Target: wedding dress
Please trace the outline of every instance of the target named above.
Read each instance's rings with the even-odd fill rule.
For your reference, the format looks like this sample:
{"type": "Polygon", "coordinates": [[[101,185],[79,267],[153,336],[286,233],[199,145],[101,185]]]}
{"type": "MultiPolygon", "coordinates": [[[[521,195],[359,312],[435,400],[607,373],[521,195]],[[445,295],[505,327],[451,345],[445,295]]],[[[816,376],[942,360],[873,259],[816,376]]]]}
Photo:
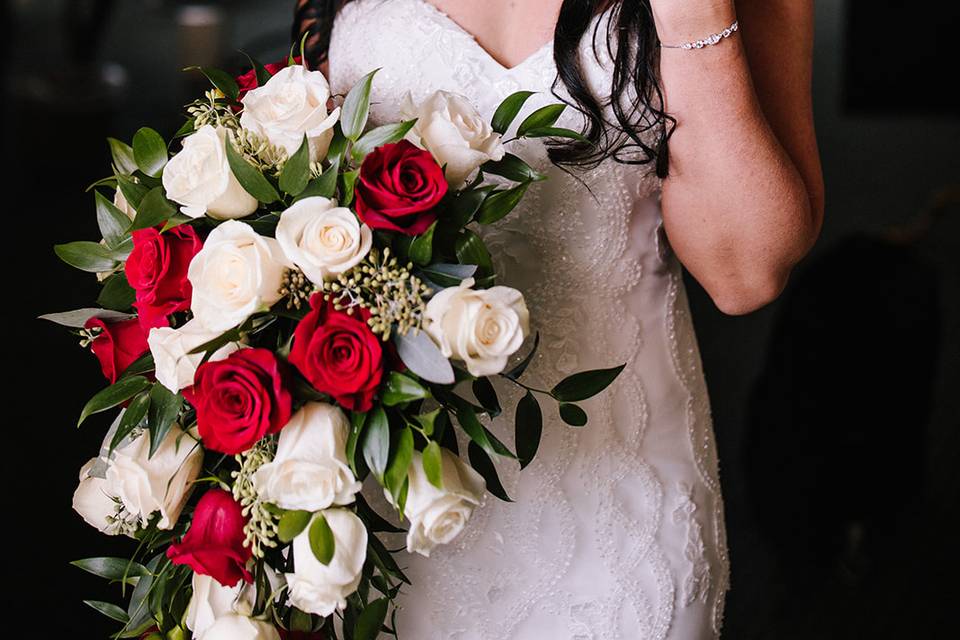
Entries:
{"type": "MultiPolygon", "coordinates": [[[[507,147],[550,178],[531,187],[519,208],[483,234],[496,259],[500,282],[523,290],[542,343],[524,379],[532,386],[550,386],[574,371],[628,364],[616,382],[606,392],[583,404],[590,418],[585,428],[564,425],[552,400],[543,400],[544,434],[536,460],[521,472],[515,462],[499,459],[497,467],[512,504],[488,496],[458,539],[427,557],[404,554],[399,560],[413,583],[399,598],[398,629],[402,640],[702,639],[719,635],[728,570],[723,514],[709,402],[679,264],[666,241],[658,204],[659,180],[647,168],[607,162],[574,178],[550,164],[541,141],[511,141],[507,147]]],[[[371,69],[380,68],[373,85],[371,119],[374,124],[397,121],[406,91],[418,101],[439,88],[465,95],[487,119],[506,96],[519,89],[536,91],[514,123],[539,106],[558,101],[549,93],[555,74],[551,42],[512,69],[499,64],[460,26],[425,0],[355,0],[346,4],[336,19],[329,54],[332,90],[342,94],[371,69]]],[[[590,27],[581,46],[585,72],[596,92],[610,88],[610,60],[603,42],[593,52],[590,27]]],[[[490,423],[497,436],[512,447],[513,415],[504,415],[490,423]]],[[[579,116],[568,107],[557,126],[580,128],[579,116]]],[[[500,390],[513,404],[520,396],[503,386],[500,390]]]]}

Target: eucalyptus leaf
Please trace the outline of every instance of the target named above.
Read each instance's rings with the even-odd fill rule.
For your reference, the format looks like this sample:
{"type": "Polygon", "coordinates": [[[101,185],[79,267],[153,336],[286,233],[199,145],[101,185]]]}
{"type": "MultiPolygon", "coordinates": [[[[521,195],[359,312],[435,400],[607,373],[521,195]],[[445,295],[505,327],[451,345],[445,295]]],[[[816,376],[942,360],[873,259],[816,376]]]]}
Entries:
{"type": "Polygon", "coordinates": [[[529,130],[544,127],[551,127],[556,121],[564,110],[566,105],[560,103],[555,103],[539,108],[526,117],[519,126],[517,130],[517,137],[524,137],[529,130]]]}
{"type": "Polygon", "coordinates": [[[83,308],[75,310],[64,312],[45,314],[38,317],[38,319],[43,319],[64,326],[72,328],[83,328],[91,318],[99,318],[106,322],[114,322],[132,319],[137,317],[131,314],[114,311],[106,309],[94,308],[83,308]]]}
{"type": "Polygon", "coordinates": [[[370,98],[373,77],[380,69],[375,69],[361,78],[348,93],[342,105],[340,123],[344,137],[352,141],[357,141],[364,129],[368,118],[370,98]]]}
{"type": "Polygon", "coordinates": [[[409,370],[424,380],[439,384],[452,384],[455,380],[454,372],[450,363],[430,337],[423,331],[404,334],[395,334],[393,340],[399,357],[409,370]]]}
{"type": "Polygon", "coordinates": [[[309,511],[299,510],[292,510],[284,512],[279,521],[277,536],[282,543],[289,543],[304,530],[311,522],[312,515],[309,511]]]}
{"type": "Polygon", "coordinates": [[[300,147],[284,164],[279,180],[279,186],[282,191],[293,196],[300,194],[306,188],[310,178],[310,165],[309,142],[304,134],[300,147]]]}
{"type": "Polygon", "coordinates": [[[382,401],[385,406],[392,406],[430,397],[429,391],[415,380],[404,374],[396,371],[391,371],[383,388],[382,395],[382,401]]]}
{"type": "Polygon", "coordinates": [[[98,226],[102,236],[108,248],[115,249],[128,237],[128,231],[131,225],[131,220],[111,202],[104,197],[99,191],[95,191],[96,210],[98,226]]]}
{"type": "Polygon", "coordinates": [[[262,203],[269,204],[281,199],[276,189],[259,170],[248,162],[237,150],[231,140],[227,139],[225,143],[226,153],[231,170],[243,188],[252,196],[262,203]]]}
{"type": "Polygon", "coordinates": [[[177,418],[183,405],[183,396],[173,393],[161,384],[156,382],[151,389],[149,394],[150,400],[147,422],[150,438],[150,447],[148,457],[152,458],[163,442],[177,418]]]}
{"type": "Polygon", "coordinates": [[[131,309],[132,305],[135,300],[135,290],[128,284],[126,274],[121,270],[106,279],[99,295],[98,294],[97,303],[106,308],[119,312],[125,312],[131,309]]]}
{"type": "Polygon", "coordinates": [[[369,603],[361,612],[357,619],[353,634],[354,640],[374,640],[379,637],[380,631],[386,617],[389,601],[387,598],[380,598],[369,603]]]}
{"type": "Polygon", "coordinates": [[[486,489],[497,498],[506,502],[512,502],[501,483],[495,465],[484,449],[475,442],[471,441],[468,446],[468,456],[471,466],[483,477],[486,482],[486,489]]]}
{"type": "Polygon", "coordinates": [[[167,144],[159,133],[148,127],[143,127],[136,132],[133,138],[133,153],[138,168],[145,174],[152,177],[158,177],[161,173],[168,160],[167,144]]]}
{"type": "Polygon", "coordinates": [[[396,142],[402,139],[416,123],[416,119],[384,125],[372,129],[361,136],[352,147],[351,154],[355,162],[361,163],[366,156],[377,148],[383,145],[396,142]]]}
{"type": "Polygon", "coordinates": [[[575,404],[569,403],[559,403],[559,413],[562,420],[570,426],[579,427],[583,426],[588,422],[588,417],[582,408],[575,404]]]}
{"type": "Polygon", "coordinates": [[[132,147],[121,141],[108,136],[107,140],[110,148],[113,164],[116,169],[126,175],[132,175],[138,168],[132,147]]]}
{"type": "Polygon", "coordinates": [[[377,406],[368,413],[367,422],[363,435],[362,446],[365,461],[371,470],[382,482],[389,458],[390,452],[390,435],[387,417],[382,407],[377,406]]]}
{"type": "Polygon", "coordinates": [[[492,193],[485,199],[478,212],[476,218],[477,222],[484,224],[491,224],[503,218],[511,212],[522,199],[530,183],[525,182],[509,189],[492,193]]]}
{"type": "Polygon", "coordinates": [[[308,538],[311,550],[318,561],[324,565],[329,565],[335,553],[335,541],[333,533],[326,519],[321,512],[314,517],[309,529],[308,538]]]}
{"type": "Polygon", "coordinates": [[[101,601],[87,600],[83,600],[84,603],[109,618],[115,621],[126,624],[129,620],[127,613],[120,607],[111,603],[101,601]]]}
{"type": "Polygon", "coordinates": [[[162,187],[155,187],[145,195],[136,210],[136,216],[132,225],[131,230],[143,229],[160,225],[177,212],[176,206],[167,199],[162,187]]]}
{"type": "Polygon", "coordinates": [[[529,91],[518,91],[509,96],[499,105],[495,111],[491,121],[492,129],[500,134],[504,134],[510,126],[518,114],[523,105],[533,93],[529,91]]]}
{"type": "Polygon", "coordinates": [[[117,267],[118,262],[113,256],[109,248],[96,242],[86,241],[77,241],[69,243],[56,245],[54,249],[57,256],[63,261],[74,268],[93,273],[110,271],[117,267]]]}
{"type": "Polygon", "coordinates": [[[441,447],[436,441],[430,441],[424,449],[422,453],[422,461],[424,472],[429,482],[438,489],[443,489],[443,465],[441,447]]]}
{"type": "MultiPolygon", "coordinates": [[[[477,265],[471,264],[458,264],[436,263],[428,266],[421,270],[421,274],[430,281],[442,287],[458,286],[465,279],[474,276],[477,270],[477,265]]],[[[425,377],[422,374],[418,373],[421,377],[425,377]]]]}
{"type": "Polygon", "coordinates": [[[84,407],[78,422],[78,426],[89,416],[115,407],[130,399],[150,386],[150,381],[142,376],[135,376],[128,378],[120,379],[114,384],[102,390],[93,396],[84,407]]]}
{"type": "Polygon", "coordinates": [[[518,403],[515,412],[515,441],[517,449],[517,455],[522,469],[526,467],[534,458],[538,450],[542,434],[543,425],[542,414],[539,404],[532,392],[528,391],[518,403]]]}
{"type": "Polygon", "coordinates": [[[556,399],[563,402],[574,402],[584,400],[598,394],[613,382],[626,365],[619,366],[607,369],[600,369],[581,372],[569,376],[554,386],[550,393],[556,399]]]}

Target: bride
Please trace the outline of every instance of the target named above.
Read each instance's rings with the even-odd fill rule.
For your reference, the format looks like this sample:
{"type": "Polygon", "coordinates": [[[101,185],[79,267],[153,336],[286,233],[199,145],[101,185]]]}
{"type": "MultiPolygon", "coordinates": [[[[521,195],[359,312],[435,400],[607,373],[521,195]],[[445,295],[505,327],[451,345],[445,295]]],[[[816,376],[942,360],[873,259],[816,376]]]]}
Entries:
{"type": "MultiPolygon", "coordinates": [[[[728,576],[723,511],[708,397],[680,270],[681,262],[727,314],[745,314],[767,304],[781,292],[790,271],[813,244],[821,225],[823,192],[811,108],[812,0],[703,0],[299,0],[295,31],[308,34],[307,63],[327,70],[334,92],[344,94],[365,72],[378,67],[370,116],[376,122],[400,120],[407,89],[419,100],[438,89],[464,94],[487,118],[510,92],[538,91],[518,117],[559,97],[570,105],[557,125],[582,131],[590,143],[512,142],[507,148],[550,177],[530,190],[519,211],[485,233],[506,283],[527,292],[533,317],[542,319],[541,347],[528,375],[548,385],[575,370],[628,363],[617,382],[588,407],[591,423],[577,430],[546,414],[540,453],[522,473],[506,460],[497,466],[513,503],[488,500],[459,538],[426,559],[409,555],[407,572],[413,583],[399,598],[398,630],[401,638],[478,640],[623,638],[695,640],[719,635],[728,576]]],[[[492,429],[509,444],[512,426],[494,421],[492,429]]]]}

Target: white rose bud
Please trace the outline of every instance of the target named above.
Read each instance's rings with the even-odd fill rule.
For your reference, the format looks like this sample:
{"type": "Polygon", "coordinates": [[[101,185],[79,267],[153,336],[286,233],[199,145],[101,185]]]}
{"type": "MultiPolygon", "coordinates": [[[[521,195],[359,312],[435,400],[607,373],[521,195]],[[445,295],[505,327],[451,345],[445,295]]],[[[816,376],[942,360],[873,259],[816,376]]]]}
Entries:
{"type": "Polygon", "coordinates": [[[251,614],[255,603],[256,589],[242,581],[233,587],[223,586],[210,576],[194,573],[192,579],[192,593],[185,617],[185,624],[192,631],[194,640],[203,640],[206,634],[221,617],[236,614],[247,617],[251,614]]]}
{"type": "Polygon", "coordinates": [[[333,127],[340,115],[338,107],[328,114],[327,103],[330,97],[329,83],[321,72],[308,70],[300,65],[293,65],[280,70],[264,85],[248,92],[243,99],[243,111],[240,118],[241,126],[266,139],[275,146],[286,150],[288,156],[293,155],[301,145],[305,134],[308,140],[311,162],[315,162],[325,156],[333,135],[333,127]]]}
{"type": "Polygon", "coordinates": [[[135,219],[136,213],[135,209],[128,202],[120,189],[117,187],[113,201],[114,206],[122,212],[132,221],[135,219]]]}
{"type": "Polygon", "coordinates": [[[446,288],[437,293],[428,303],[424,312],[423,327],[439,346],[444,356],[461,360],[465,363],[469,372],[475,376],[486,376],[500,373],[505,367],[509,356],[517,351],[529,332],[529,313],[521,293],[509,287],[497,286],[483,290],[473,290],[474,279],[468,277],[459,286],[446,288]]]}
{"type": "Polygon", "coordinates": [[[310,524],[294,540],[292,546],[294,557],[295,572],[286,576],[289,587],[290,603],[303,611],[326,617],[346,607],[346,598],[357,590],[366,555],[367,531],[362,521],[352,512],[345,509],[335,508],[322,512],[333,534],[335,545],[334,555],[328,565],[321,564],[312,552],[309,540],[310,524]]]}
{"type": "MultiPolygon", "coordinates": [[[[192,319],[179,328],[161,327],[151,329],[147,340],[155,365],[157,381],[169,390],[174,393],[193,384],[196,371],[203,360],[205,353],[189,353],[194,349],[218,337],[222,332],[208,330],[196,319],[192,319]]],[[[232,342],[225,345],[213,353],[208,360],[215,361],[224,359],[239,348],[239,343],[232,342]]]]}
{"type": "Polygon", "coordinates": [[[460,187],[471,173],[487,160],[501,160],[505,153],[500,134],[496,133],[464,96],[440,90],[435,92],[418,105],[413,104],[412,96],[408,93],[402,106],[403,119],[418,118],[408,137],[411,141],[430,152],[441,166],[445,166],[445,175],[449,184],[455,188],[460,187]]]}
{"type": "Polygon", "coordinates": [[[167,197],[182,205],[181,212],[195,219],[206,214],[213,218],[220,219],[242,218],[253,213],[259,206],[258,201],[241,186],[230,168],[226,153],[226,129],[206,125],[184,139],[182,150],[171,159],[164,168],[162,180],[167,197]]]}
{"type": "MultiPolygon", "coordinates": [[[[267,622],[235,614],[228,614],[217,619],[215,623],[204,633],[202,640],[280,640],[280,636],[275,626],[267,622]]],[[[199,640],[198,636],[193,636],[199,640]]]]}
{"type": "Polygon", "coordinates": [[[98,458],[92,458],[80,470],[79,484],[74,494],[72,505],[74,510],[89,524],[103,533],[116,536],[119,532],[116,527],[114,517],[117,511],[117,502],[105,479],[90,475],[90,471],[98,462],[98,458]]]}
{"type": "Polygon", "coordinates": [[[362,488],[362,484],[356,481],[346,461],[345,445],[349,429],[349,421],[341,409],[331,404],[312,402],[307,404],[296,413],[280,433],[276,455],[272,461],[260,467],[253,476],[254,487],[262,500],[288,510],[317,511],[335,505],[346,505],[353,502],[355,494],[362,488]]]}
{"type": "Polygon", "coordinates": [[[276,237],[286,257],[304,272],[307,278],[315,283],[332,279],[356,265],[366,256],[372,245],[372,232],[366,224],[361,224],[350,210],[344,207],[337,207],[335,201],[322,197],[309,197],[298,201],[282,213],[276,231],[276,237]]]}
{"type": "Polygon", "coordinates": [[[126,446],[115,451],[106,472],[106,482],[109,490],[121,500],[127,512],[139,518],[145,527],[153,513],[160,512],[159,529],[170,529],[175,525],[188,498],[194,481],[198,476],[202,466],[203,451],[196,441],[174,424],[153,456],[149,457],[150,437],[145,433],[126,446]]]}
{"type": "Polygon", "coordinates": [[[187,274],[193,288],[191,307],[195,317],[203,327],[212,332],[223,332],[240,324],[254,313],[268,308],[281,298],[280,292],[286,263],[276,239],[260,236],[246,222],[228,221],[221,224],[211,232],[199,253],[192,259],[187,274]]]}
{"type": "Polygon", "coordinates": [[[408,552],[417,553],[428,557],[436,545],[449,543],[459,535],[472,515],[475,508],[480,504],[485,491],[485,481],[473,468],[463,463],[456,455],[445,449],[441,449],[442,461],[442,490],[430,483],[423,468],[422,453],[415,452],[408,474],[409,486],[403,514],[410,520],[406,543],[408,552]]]}

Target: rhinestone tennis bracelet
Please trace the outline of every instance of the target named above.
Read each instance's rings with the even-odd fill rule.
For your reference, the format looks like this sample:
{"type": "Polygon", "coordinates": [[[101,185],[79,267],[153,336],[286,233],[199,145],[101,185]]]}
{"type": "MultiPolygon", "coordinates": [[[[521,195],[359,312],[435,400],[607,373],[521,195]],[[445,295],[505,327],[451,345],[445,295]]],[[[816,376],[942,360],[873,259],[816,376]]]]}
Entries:
{"type": "Polygon", "coordinates": [[[712,45],[716,45],[722,40],[729,37],[739,29],[738,21],[734,21],[730,26],[719,32],[711,35],[703,39],[676,45],[661,44],[661,47],[665,48],[690,50],[691,49],[700,49],[712,45]]]}

